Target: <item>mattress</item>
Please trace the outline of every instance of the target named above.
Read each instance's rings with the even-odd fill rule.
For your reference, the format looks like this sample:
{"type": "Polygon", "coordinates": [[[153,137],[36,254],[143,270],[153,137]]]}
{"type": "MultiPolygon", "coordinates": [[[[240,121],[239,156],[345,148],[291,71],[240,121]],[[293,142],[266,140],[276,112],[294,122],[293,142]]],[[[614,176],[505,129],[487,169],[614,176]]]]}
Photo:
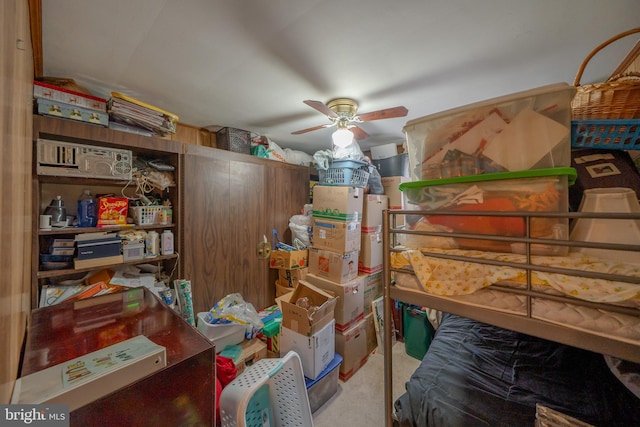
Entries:
{"type": "Polygon", "coordinates": [[[640,425],[640,401],[618,381],[608,368],[602,355],[489,325],[466,318],[444,313],[441,323],[422,362],[405,385],[406,392],[394,402],[395,416],[400,426],[533,426],[536,419],[536,405],[543,405],[569,416],[594,425],[621,426],[640,425]]]}
{"type": "MultiPolygon", "coordinates": [[[[555,273],[531,271],[531,289],[543,296],[531,298],[531,314],[534,318],[640,345],[640,284],[601,279],[594,279],[555,273]],[[579,305],[579,300],[623,306],[631,308],[632,314],[621,314],[605,309],[588,307],[579,305]],[[545,299],[543,294],[571,297],[576,303],[545,299]]],[[[501,265],[488,265],[472,262],[447,259],[424,255],[419,249],[392,253],[390,265],[394,268],[407,269],[413,273],[394,272],[395,285],[400,288],[416,290],[462,304],[486,308],[514,314],[527,315],[527,296],[502,291],[497,285],[519,288],[526,288],[526,274],[524,269],[501,265]]],[[[540,256],[531,258],[531,264],[612,274],[640,279],[640,265],[616,263],[576,253],[565,256],[540,256]]],[[[525,263],[524,255],[450,249],[437,249],[433,252],[450,255],[480,258],[509,263],[525,263]]]]}

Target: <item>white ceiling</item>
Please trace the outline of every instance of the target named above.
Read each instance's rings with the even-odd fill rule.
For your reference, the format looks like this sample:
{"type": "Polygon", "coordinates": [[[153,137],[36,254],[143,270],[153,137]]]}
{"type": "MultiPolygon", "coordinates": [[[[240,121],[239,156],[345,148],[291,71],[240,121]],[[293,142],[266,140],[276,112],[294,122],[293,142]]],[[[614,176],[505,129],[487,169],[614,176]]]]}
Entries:
{"type": "MultiPolygon", "coordinates": [[[[178,0],[42,0],[44,75],[70,78],[106,99],[112,90],[123,93],[177,114],[183,123],[201,127],[232,126],[265,135],[282,147],[309,152],[329,148],[332,128],[295,136],[290,132],[330,122],[325,116],[302,103],[305,98],[324,102],[337,97],[350,97],[359,102],[361,113],[402,105],[409,109],[408,117],[368,122],[360,125],[371,137],[359,143],[365,151],[372,145],[404,141],[402,129],[407,121],[461,105],[557,82],[572,83],[580,64],[590,51],[606,39],[640,24],[640,2],[636,0],[178,0]]],[[[605,80],[640,37],[628,37],[603,50],[588,65],[582,84],[605,80]]]]}

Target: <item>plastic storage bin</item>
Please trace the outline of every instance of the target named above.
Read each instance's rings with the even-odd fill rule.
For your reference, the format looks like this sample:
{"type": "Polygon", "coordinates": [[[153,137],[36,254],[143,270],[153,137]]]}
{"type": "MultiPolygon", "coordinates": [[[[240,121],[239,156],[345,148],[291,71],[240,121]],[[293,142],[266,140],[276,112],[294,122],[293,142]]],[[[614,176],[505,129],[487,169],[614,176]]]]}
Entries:
{"type": "Polygon", "coordinates": [[[403,129],[407,139],[407,152],[409,156],[409,172],[412,180],[425,180],[464,175],[570,166],[571,102],[575,88],[565,83],[558,83],[471,104],[409,121],[403,129]]]}
{"type": "Polygon", "coordinates": [[[615,150],[636,150],[640,149],[640,119],[604,119],[600,120],[576,120],[572,121],[572,147],[577,148],[593,148],[615,150]]]}
{"type": "MultiPolygon", "coordinates": [[[[410,226],[415,229],[419,228],[423,231],[437,231],[509,237],[526,237],[526,218],[522,216],[490,216],[490,212],[513,212],[568,213],[568,186],[574,183],[576,176],[575,169],[568,167],[478,175],[426,181],[408,182],[402,183],[399,187],[409,202],[422,210],[434,211],[434,215],[426,215],[410,226]]],[[[567,217],[531,217],[530,222],[530,237],[567,240],[568,236],[568,221],[567,217]]],[[[524,253],[524,243],[512,243],[508,241],[487,240],[460,237],[446,240],[446,247],[524,253]]],[[[532,245],[537,254],[548,255],[559,255],[566,252],[567,247],[532,245]]],[[[414,243],[408,246],[417,247],[433,247],[429,242],[418,244],[414,243]]]]}
{"type": "Polygon", "coordinates": [[[372,163],[378,170],[381,177],[405,176],[409,177],[409,170],[408,153],[403,153],[395,156],[379,159],[372,159],[372,163]]]}
{"type": "Polygon", "coordinates": [[[134,220],[137,225],[148,225],[161,224],[163,221],[163,216],[164,214],[166,219],[166,212],[168,208],[164,206],[134,206],[130,208],[132,212],[132,216],[134,220]]]}
{"type": "Polygon", "coordinates": [[[246,326],[244,325],[234,323],[224,324],[211,324],[205,321],[207,312],[201,312],[197,314],[197,329],[204,334],[207,338],[213,342],[216,347],[216,352],[219,353],[227,346],[241,343],[245,339],[246,326]]]}
{"type": "Polygon", "coordinates": [[[262,359],[250,366],[240,375],[224,388],[220,396],[221,423],[223,427],[263,427],[267,425],[274,427],[296,426],[303,427],[313,427],[313,421],[303,374],[301,362],[297,353],[291,351],[281,358],[262,359]]]}
{"type": "Polygon", "coordinates": [[[340,365],[342,362],[341,354],[335,353],[333,359],[325,369],[320,374],[316,379],[312,380],[305,377],[305,382],[307,390],[311,412],[314,413],[336,393],[338,388],[339,370],[340,365]]]}
{"type": "Polygon", "coordinates": [[[409,305],[403,305],[403,326],[405,349],[406,354],[418,360],[422,360],[427,351],[433,337],[434,331],[433,327],[427,318],[425,310],[420,307],[409,305]]]}

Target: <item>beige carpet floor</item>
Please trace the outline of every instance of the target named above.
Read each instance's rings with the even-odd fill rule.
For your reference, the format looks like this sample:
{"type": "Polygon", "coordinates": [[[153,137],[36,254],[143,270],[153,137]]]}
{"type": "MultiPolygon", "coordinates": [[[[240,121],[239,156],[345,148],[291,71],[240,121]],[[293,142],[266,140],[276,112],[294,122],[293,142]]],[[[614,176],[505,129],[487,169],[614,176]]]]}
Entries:
{"type": "MultiPolygon", "coordinates": [[[[345,382],[339,380],[337,393],[313,414],[314,427],[384,427],[385,423],[384,380],[384,355],[375,352],[369,358],[365,365],[358,370],[353,376],[345,382]]],[[[392,357],[393,367],[392,373],[393,379],[393,401],[404,392],[404,384],[421,362],[405,353],[404,343],[398,341],[393,347],[392,357]]]]}

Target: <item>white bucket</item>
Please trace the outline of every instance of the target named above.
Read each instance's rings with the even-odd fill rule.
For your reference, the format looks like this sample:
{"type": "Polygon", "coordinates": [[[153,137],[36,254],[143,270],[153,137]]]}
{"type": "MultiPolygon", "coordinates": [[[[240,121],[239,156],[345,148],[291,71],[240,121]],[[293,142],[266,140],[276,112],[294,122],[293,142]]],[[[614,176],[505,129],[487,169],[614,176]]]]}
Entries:
{"type": "MultiPolygon", "coordinates": [[[[570,234],[570,240],[590,242],[625,244],[640,244],[640,220],[630,220],[595,218],[581,218],[576,220],[570,234]]],[[[579,209],[580,212],[605,213],[640,213],[640,205],[635,191],[629,188],[598,188],[585,190],[579,209]]],[[[640,252],[625,251],[593,248],[576,248],[571,251],[578,252],[597,257],[623,262],[640,263],[640,252]]]]}

